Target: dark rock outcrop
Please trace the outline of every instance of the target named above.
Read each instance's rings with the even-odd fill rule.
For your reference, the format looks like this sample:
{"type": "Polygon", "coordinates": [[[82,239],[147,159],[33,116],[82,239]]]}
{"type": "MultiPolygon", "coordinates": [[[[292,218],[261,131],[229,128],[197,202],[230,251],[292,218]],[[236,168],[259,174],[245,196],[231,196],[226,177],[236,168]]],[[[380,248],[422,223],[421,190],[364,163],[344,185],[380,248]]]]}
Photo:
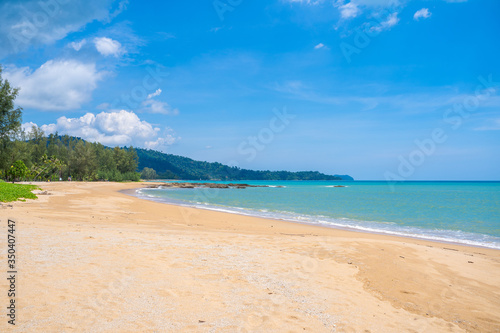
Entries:
{"type": "MultiPolygon", "coordinates": [[[[244,189],[248,187],[270,187],[267,185],[253,185],[241,183],[232,183],[228,184],[218,183],[204,183],[182,182],[171,182],[173,183],[168,183],[152,185],[148,185],[147,188],[215,188],[226,189],[231,188],[244,189]]],[[[282,187],[281,185],[277,187],[282,187]]]]}

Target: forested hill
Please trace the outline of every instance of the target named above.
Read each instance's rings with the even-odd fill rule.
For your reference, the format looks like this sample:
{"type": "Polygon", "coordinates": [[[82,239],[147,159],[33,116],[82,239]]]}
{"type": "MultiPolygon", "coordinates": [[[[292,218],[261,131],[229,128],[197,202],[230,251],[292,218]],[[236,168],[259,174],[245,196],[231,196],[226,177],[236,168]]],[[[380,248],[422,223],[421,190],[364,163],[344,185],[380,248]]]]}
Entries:
{"type": "Polygon", "coordinates": [[[154,169],[157,173],[159,178],[169,179],[202,180],[353,180],[352,177],[345,175],[328,175],[313,171],[290,172],[288,171],[259,171],[243,169],[232,167],[215,162],[214,163],[198,161],[189,158],[176,155],[168,154],[152,150],[148,150],[136,148],[139,162],[139,170],[146,168],[154,169]]]}
{"type": "Polygon", "coordinates": [[[241,169],[221,164],[198,161],[185,157],[145,149],[126,147],[109,148],[99,143],[91,143],[80,138],[54,134],[47,136],[39,129],[35,129],[28,134],[15,141],[9,141],[9,150],[0,150],[0,179],[19,180],[49,180],[68,179],[93,181],[99,180],[122,181],[126,180],[153,179],[216,180],[353,180],[348,176],[327,175],[314,171],[293,172],[285,171],[257,171],[241,169]]]}

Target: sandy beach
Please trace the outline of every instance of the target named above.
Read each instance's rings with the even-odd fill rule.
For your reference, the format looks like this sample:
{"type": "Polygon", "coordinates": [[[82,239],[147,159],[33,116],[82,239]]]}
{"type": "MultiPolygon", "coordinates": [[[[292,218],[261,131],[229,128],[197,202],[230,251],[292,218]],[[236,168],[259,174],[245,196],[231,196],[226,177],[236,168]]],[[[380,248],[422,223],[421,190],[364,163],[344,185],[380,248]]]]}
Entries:
{"type": "Polygon", "coordinates": [[[176,206],[142,200],[119,191],[141,188],[141,183],[64,183],[39,183],[48,194],[40,194],[38,200],[2,204],[0,208],[1,232],[0,250],[5,277],[7,269],[7,218],[15,220],[18,274],[16,284],[16,328],[7,323],[8,280],[0,279],[0,298],[3,309],[0,331],[33,332],[500,332],[500,251],[333,229],[176,206]]]}

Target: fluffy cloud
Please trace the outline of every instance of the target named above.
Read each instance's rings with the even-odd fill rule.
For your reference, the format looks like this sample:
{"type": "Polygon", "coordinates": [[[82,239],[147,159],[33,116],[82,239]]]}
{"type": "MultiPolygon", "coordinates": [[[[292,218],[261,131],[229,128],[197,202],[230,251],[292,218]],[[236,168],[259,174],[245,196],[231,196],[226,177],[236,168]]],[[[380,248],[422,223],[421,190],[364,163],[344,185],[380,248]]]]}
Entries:
{"type": "MultiPolygon", "coordinates": [[[[180,139],[174,135],[172,130],[168,128],[162,130],[145,121],[143,121],[133,112],[122,110],[121,111],[103,112],[96,115],[88,113],[79,118],[72,118],[60,117],[55,124],[48,124],[40,126],[45,133],[56,133],[80,137],[91,142],[99,142],[105,145],[114,146],[134,146],[155,149],[163,149],[180,139]]],[[[23,128],[29,131],[34,124],[30,122],[23,124],[23,128]]]]}
{"type": "Polygon", "coordinates": [[[322,43],[317,44],[314,48],[315,49],[320,49],[325,47],[326,46],[322,43]]]}
{"type": "Polygon", "coordinates": [[[162,89],[157,89],[155,92],[148,95],[146,100],[142,102],[142,109],[141,111],[149,113],[161,114],[170,115],[175,115],[179,114],[179,109],[172,109],[168,103],[155,100],[153,98],[158,96],[162,93],[162,89]]]}
{"type": "Polygon", "coordinates": [[[75,50],[75,51],[79,51],[86,43],[87,42],[86,39],[84,39],[78,42],[72,42],[67,45],[69,46],[75,50]]]}
{"type": "Polygon", "coordinates": [[[71,1],[53,0],[40,1],[36,0],[9,0],[0,2],[0,46],[0,58],[9,54],[14,54],[25,50],[34,45],[50,44],[62,39],[72,32],[78,31],[87,24],[95,20],[108,21],[125,9],[126,1],[122,1],[118,4],[117,9],[113,11],[115,0],[75,0],[71,1]]]}
{"type": "Polygon", "coordinates": [[[423,8],[414,13],[414,20],[420,20],[418,19],[423,18],[425,19],[430,17],[431,15],[431,14],[428,9],[429,8],[423,8]]]}
{"type": "Polygon", "coordinates": [[[347,19],[356,17],[360,12],[360,10],[355,2],[348,2],[350,3],[340,5],[338,8],[339,8],[341,15],[341,17],[347,19]]]}
{"type": "Polygon", "coordinates": [[[94,43],[96,48],[98,52],[105,56],[109,56],[111,55],[117,57],[124,52],[120,43],[110,38],[104,37],[99,37],[94,39],[94,43]]]}
{"type": "Polygon", "coordinates": [[[28,108],[35,108],[41,110],[52,110],[56,111],[78,109],[84,103],[90,99],[92,91],[97,88],[97,83],[102,77],[103,73],[97,71],[94,63],[87,64],[74,60],[50,60],[34,71],[27,67],[18,68],[14,66],[7,66],[4,73],[5,77],[10,81],[13,86],[22,88],[16,101],[21,107],[28,108]]]}
{"type": "Polygon", "coordinates": [[[398,14],[399,13],[395,12],[387,16],[386,20],[381,22],[380,25],[372,27],[371,29],[375,31],[381,32],[382,31],[391,29],[394,26],[399,22],[398,14]]]}
{"type": "Polygon", "coordinates": [[[162,90],[161,89],[157,89],[154,93],[149,94],[147,97],[147,99],[150,99],[154,97],[159,96],[162,92],[162,90]]]}

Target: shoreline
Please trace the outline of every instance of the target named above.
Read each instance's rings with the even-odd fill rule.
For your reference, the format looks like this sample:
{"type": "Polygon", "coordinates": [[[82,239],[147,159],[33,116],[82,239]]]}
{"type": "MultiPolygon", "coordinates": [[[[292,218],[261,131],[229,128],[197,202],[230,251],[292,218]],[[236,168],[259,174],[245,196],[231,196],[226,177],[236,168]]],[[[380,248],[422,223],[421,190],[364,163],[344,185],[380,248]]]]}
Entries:
{"type": "MultiPolygon", "coordinates": [[[[153,330],[207,332],[297,331],[334,332],[370,330],[374,332],[487,332],[495,332],[500,326],[500,254],[499,250],[335,229],[171,205],[142,199],[119,192],[135,189],[149,183],[37,183],[51,195],[40,195],[38,200],[19,202],[0,208],[1,222],[8,217],[17,220],[20,255],[22,266],[19,283],[19,328],[23,331],[81,331],[81,327],[92,327],[96,331],[149,331],[153,330]]],[[[5,255],[6,245],[2,240],[0,251],[5,255]]],[[[0,289],[6,290],[6,282],[1,281],[0,289]]],[[[0,228],[3,234],[7,230],[3,222],[0,228]]],[[[6,302],[6,294],[0,300],[6,302]]]]}
{"type": "MultiPolygon", "coordinates": [[[[146,200],[169,205],[218,212],[228,214],[234,214],[242,216],[247,216],[262,219],[281,221],[297,224],[348,231],[350,232],[371,234],[398,238],[409,239],[461,246],[495,250],[500,251],[500,247],[496,246],[489,246],[481,244],[477,241],[461,240],[441,238],[437,236],[412,234],[406,234],[400,231],[387,231],[360,227],[344,226],[332,223],[330,224],[320,222],[292,220],[292,218],[282,217],[261,216],[255,211],[251,209],[221,205],[225,210],[219,209],[215,206],[208,204],[206,207],[197,205],[197,204],[180,200],[146,196],[136,192],[145,189],[151,189],[147,187],[138,187],[140,188],[126,190],[121,192],[128,195],[136,197],[142,200],[146,200]],[[240,210],[248,211],[248,213],[239,211],[240,210]]],[[[422,232],[428,229],[421,228],[422,232]]]]}

